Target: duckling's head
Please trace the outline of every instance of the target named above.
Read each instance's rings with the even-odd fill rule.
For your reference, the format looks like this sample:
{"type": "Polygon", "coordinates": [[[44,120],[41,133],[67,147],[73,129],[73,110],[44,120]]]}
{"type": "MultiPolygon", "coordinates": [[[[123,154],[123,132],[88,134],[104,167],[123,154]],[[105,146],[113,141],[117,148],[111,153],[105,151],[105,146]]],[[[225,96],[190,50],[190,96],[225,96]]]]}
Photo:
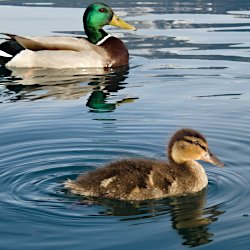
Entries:
{"type": "Polygon", "coordinates": [[[205,138],[202,134],[195,130],[186,128],[179,130],[174,134],[170,140],[168,150],[168,156],[171,163],[184,164],[188,162],[196,160],[200,160],[205,161],[217,166],[223,167],[225,165],[208,149],[208,144],[205,138]]]}
{"type": "Polygon", "coordinates": [[[135,30],[136,30],[136,28],[122,20],[114,14],[113,10],[107,5],[103,3],[91,3],[87,8],[84,14],[83,21],[84,21],[85,31],[91,28],[96,29],[100,29],[104,26],[107,25],[111,25],[119,27],[124,29],[135,30]]]}

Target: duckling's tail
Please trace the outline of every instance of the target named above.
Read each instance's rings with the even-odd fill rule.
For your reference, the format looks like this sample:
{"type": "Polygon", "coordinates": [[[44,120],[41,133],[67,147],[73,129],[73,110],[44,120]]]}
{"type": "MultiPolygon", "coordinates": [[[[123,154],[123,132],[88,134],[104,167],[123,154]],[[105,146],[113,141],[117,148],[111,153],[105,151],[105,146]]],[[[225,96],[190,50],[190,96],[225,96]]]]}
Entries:
{"type": "Polygon", "coordinates": [[[85,196],[94,197],[96,196],[93,190],[86,189],[82,186],[81,186],[76,182],[72,180],[68,179],[68,180],[64,182],[64,186],[65,188],[70,190],[71,193],[80,195],[85,196]]]}
{"type": "Polygon", "coordinates": [[[72,180],[68,179],[68,180],[64,182],[64,186],[67,190],[68,189],[72,190],[77,189],[77,184],[72,180]]]}

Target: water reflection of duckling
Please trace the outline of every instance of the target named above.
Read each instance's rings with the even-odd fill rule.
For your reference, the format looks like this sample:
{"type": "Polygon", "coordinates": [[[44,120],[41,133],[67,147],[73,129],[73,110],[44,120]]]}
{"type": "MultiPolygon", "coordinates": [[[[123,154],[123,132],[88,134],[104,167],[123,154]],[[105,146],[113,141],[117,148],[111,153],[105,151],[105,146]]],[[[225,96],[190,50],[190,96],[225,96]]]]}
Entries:
{"type": "Polygon", "coordinates": [[[208,183],[207,175],[203,167],[195,160],[202,160],[221,167],[225,165],[208,149],[208,144],[204,136],[197,131],[190,129],[181,129],[174,134],[169,142],[168,153],[169,163],[162,161],[150,159],[126,159],[111,163],[105,167],[79,176],[76,181],[69,180],[65,182],[65,187],[71,190],[72,193],[79,194],[85,196],[110,198],[124,200],[139,200],[161,198],[171,196],[197,192],[206,187],[208,183]]]}

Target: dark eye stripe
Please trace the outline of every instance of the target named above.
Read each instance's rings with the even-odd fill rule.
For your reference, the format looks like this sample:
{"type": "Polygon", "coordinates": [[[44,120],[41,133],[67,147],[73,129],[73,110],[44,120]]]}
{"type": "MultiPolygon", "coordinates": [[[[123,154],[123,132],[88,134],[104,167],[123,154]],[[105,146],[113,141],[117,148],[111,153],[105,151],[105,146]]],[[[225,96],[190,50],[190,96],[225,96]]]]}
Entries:
{"type": "Polygon", "coordinates": [[[207,151],[207,148],[204,146],[200,145],[198,141],[195,141],[195,142],[191,140],[187,139],[183,139],[183,141],[185,141],[189,143],[198,145],[205,151],[207,151]],[[194,143],[196,142],[199,144],[194,143]]]}
{"type": "Polygon", "coordinates": [[[207,148],[206,147],[199,144],[200,147],[205,151],[207,151],[207,148]]]}
{"type": "Polygon", "coordinates": [[[191,140],[187,139],[183,139],[183,141],[185,141],[189,143],[193,144],[195,143],[191,140]]]}

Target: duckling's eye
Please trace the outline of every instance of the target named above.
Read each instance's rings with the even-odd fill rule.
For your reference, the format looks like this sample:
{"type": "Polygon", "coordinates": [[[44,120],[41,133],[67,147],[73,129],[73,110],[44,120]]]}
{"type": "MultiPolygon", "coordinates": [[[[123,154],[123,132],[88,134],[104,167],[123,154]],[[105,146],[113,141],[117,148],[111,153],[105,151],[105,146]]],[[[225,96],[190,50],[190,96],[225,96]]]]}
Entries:
{"type": "Polygon", "coordinates": [[[108,11],[104,8],[102,8],[98,10],[100,11],[98,12],[106,12],[108,11]]]}
{"type": "Polygon", "coordinates": [[[198,141],[196,141],[192,142],[196,145],[199,145],[198,141]]]}

